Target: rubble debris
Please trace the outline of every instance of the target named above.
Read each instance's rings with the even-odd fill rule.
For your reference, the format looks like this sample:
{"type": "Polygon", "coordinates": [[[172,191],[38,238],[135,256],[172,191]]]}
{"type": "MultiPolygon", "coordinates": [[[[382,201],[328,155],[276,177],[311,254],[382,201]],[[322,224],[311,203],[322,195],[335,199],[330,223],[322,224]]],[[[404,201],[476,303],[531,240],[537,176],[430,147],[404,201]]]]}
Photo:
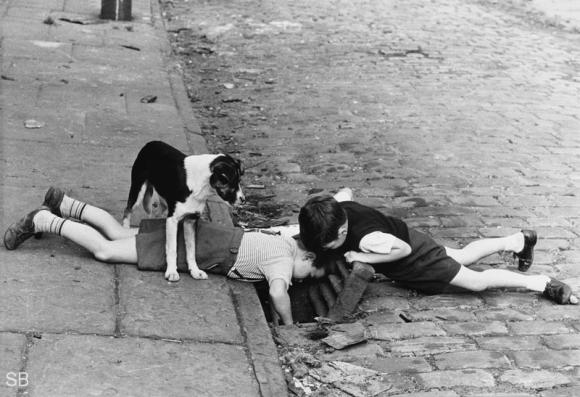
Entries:
{"type": "Polygon", "coordinates": [[[121,45],[121,47],[132,50],[136,51],[140,51],[142,50],[138,47],[130,45],[121,45]]]}
{"type": "Polygon", "coordinates": [[[339,361],[334,361],[323,364],[320,368],[310,370],[310,376],[321,382],[334,387],[352,396],[359,397],[372,397],[391,389],[392,385],[384,380],[382,373],[352,364],[339,361]]]}
{"type": "Polygon", "coordinates": [[[275,339],[278,344],[285,347],[295,347],[300,346],[306,348],[316,348],[320,345],[319,340],[329,335],[328,332],[320,327],[315,323],[303,323],[301,324],[296,324],[279,326],[275,328],[275,339]],[[312,335],[318,335],[315,337],[312,335]]]}
{"type": "Polygon", "coordinates": [[[53,49],[58,48],[64,45],[65,45],[65,43],[59,42],[54,42],[39,40],[31,40],[32,44],[38,47],[45,48],[53,49]]]}
{"type": "Polygon", "coordinates": [[[224,98],[223,97],[222,102],[225,103],[242,102],[243,100],[242,98],[236,97],[227,97],[229,98],[224,98]]]}
{"type": "Polygon", "coordinates": [[[335,349],[340,350],[350,346],[364,342],[367,340],[364,326],[360,323],[357,322],[349,324],[339,324],[331,328],[330,335],[321,341],[335,349]]]}
{"type": "Polygon", "coordinates": [[[106,23],[104,22],[106,21],[94,18],[71,17],[70,17],[61,17],[57,20],[69,23],[82,25],[99,24],[106,23]]]}
{"type": "Polygon", "coordinates": [[[25,128],[32,129],[37,129],[41,128],[45,126],[45,123],[34,119],[29,119],[25,121],[24,120],[24,124],[25,128]]]}
{"type": "Polygon", "coordinates": [[[355,262],[351,273],[344,277],[344,282],[343,289],[338,296],[335,304],[328,311],[327,316],[335,321],[339,321],[344,318],[344,317],[353,313],[362,297],[365,290],[374,274],[374,269],[370,265],[359,262],[355,262]]]}
{"type": "Polygon", "coordinates": [[[141,103],[152,103],[156,102],[156,101],[158,97],[155,95],[149,95],[142,97],[140,100],[141,103]]]}

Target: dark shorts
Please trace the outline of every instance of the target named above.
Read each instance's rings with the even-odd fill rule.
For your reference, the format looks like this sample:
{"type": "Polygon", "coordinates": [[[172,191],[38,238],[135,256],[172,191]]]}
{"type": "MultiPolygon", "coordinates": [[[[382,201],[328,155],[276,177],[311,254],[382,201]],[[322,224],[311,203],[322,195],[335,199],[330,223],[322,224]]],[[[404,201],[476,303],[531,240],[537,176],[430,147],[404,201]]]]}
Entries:
{"type": "MultiPolygon", "coordinates": [[[[243,234],[243,228],[223,225],[202,220],[197,220],[196,225],[196,261],[200,269],[214,273],[226,275],[235,262],[243,234]]],[[[165,248],[166,234],[166,219],[145,219],[140,223],[139,233],[136,237],[136,244],[138,260],[137,266],[140,270],[161,271],[166,271],[166,252],[165,248]]],[[[177,247],[177,271],[188,272],[182,222],[178,226],[177,247]]]]}
{"type": "Polygon", "coordinates": [[[447,255],[445,248],[436,242],[429,236],[416,230],[410,229],[409,234],[412,253],[407,257],[402,260],[395,263],[385,263],[373,265],[376,272],[383,274],[396,282],[409,288],[432,294],[442,293],[457,292],[463,290],[449,284],[452,279],[457,275],[461,267],[459,263],[447,255]]]}

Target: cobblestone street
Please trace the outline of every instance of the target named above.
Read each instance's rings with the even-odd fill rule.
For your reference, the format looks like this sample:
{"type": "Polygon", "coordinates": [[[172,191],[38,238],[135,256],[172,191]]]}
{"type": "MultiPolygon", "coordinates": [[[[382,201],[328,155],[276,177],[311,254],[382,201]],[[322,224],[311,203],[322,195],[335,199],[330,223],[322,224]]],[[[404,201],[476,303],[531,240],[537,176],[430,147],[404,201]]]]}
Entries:
{"type": "MultiPolygon", "coordinates": [[[[248,206],[238,214],[241,220],[253,226],[296,221],[297,210],[311,192],[334,192],[341,186],[353,187],[357,200],[399,217],[445,244],[458,247],[478,237],[504,236],[525,227],[536,229],[540,237],[531,273],[543,273],[564,280],[580,293],[580,199],[580,35],[575,28],[490,0],[385,1],[381,0],[212,1],[164,0],[162,4],[174,52],[183,70],[191,102],[211,151],[231,152],[245,160],[248,206]]],[[[580,308],[572,306],[556,306],[534,293],[497,291],[466,295],[422,296],[397,288],[384,281],[371,284],[359,308],[356,326],[360,326],[368,342],[332,353],[306,337],[311,325],[284,327],[277,329],[281,352],[301,351],[308,360],[295,359],[288,367],[304,387],[290,387],[297,394],[310,390],[324,395],[552,397],[580,395],[580,308]]],[[[509,257],[497,254],[474,267],[515,269],[509,257]]]]}

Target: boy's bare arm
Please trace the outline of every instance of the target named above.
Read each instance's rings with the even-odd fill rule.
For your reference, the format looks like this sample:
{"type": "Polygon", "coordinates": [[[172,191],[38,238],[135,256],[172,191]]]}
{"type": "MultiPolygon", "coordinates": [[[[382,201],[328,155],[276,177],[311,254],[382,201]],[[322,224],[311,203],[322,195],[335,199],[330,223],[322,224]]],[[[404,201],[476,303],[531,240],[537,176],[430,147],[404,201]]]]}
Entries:
{"type": "Polygon", "coordinates": [[[371,264],[378,263],[392,262],[403,258],[407,256],[411,253],[411,247],[405,241],[395,238],[389,253],[367,253],[355,251],[347,251],[344,256],[347,262],[351,263],[357,261],[371,264]]]}
{"type": "Polygon", "coordinates": [[[291,308],[290,298],[287,291],[288,287],[283,279],[276,279],[271,282],[269,290],[270,297],[275,310],[281,318],[285,325],[289,325],[293,323],[291,308]]]}

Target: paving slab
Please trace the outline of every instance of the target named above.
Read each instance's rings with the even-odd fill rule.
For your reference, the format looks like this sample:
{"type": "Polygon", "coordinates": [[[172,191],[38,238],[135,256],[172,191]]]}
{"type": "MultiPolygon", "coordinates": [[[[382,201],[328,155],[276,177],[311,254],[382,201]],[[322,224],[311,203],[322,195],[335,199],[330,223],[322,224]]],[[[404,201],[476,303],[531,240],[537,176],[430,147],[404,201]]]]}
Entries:
{"type": "Polygon", "coordinates": [[[72,2],[66,1],[63,8],[63,11],[72,13],[76,13],[88,15],[98,18],[100,14],[101,1],[97,0],[89,0],[81,2],[72,2]]]}
{"type": "MultiPolygon", "coordinates": [[[[42,203],[47,189],[47,185],[26,187],[5,183],[0,189],[2,196],[0,203],[4,203],[7,209],[0,209],[0,227],[4,230],[12,223],[18,220],[26,214],[39,207],[42,203]]],[[[70,196],[97,205],[101,208],[106,210],[118,219],[121,219],[126,203],[127,190],[119,187],[113,188],[108,191],[97,189],[95,185],[74,186],[68,183],[56,184],[70,196]]],[[[30,239],[18,250],[41,246],[45,249],[58,249],[50,245],[56,243],[67,247],[63,252],[73,255],[86,251],[70,243],[65,243],[64,239],[46,236],[41,240],[30,239]]],[[[120,172],[119,177],[130,181],[129,169],[126,175],[120,172]]],[[[137,210],[136,214],[141,216],[145,213],[141,210],[137,210]]]]}
{"type": "Polygon", "coordinates": [[[42,37],[47,33],[48,29],[46,25],[41,24],[31,25],[28,20],[20,19],[12,19],[5,22],[2,27],[3,28],[3,32],[7,37],[20,39],[24,40],[37,38],[42,37]]]}
{"type": "Polygon", "coordinates": [[[446,335],[446,332],[442,330],[440,326],[432,322],[414,322],[410,323],[380,324],[372,325],[368,327],[368,337],[378,340],[393,340],[426,336],[442,336],[446,335]]]}
{"type": "Polygon", "coordinates": [[[7,183],[8,178],[4,177],[1,179],[4,183],[0,188],[0,203],[2,206],[0,209],[0,227],[4,230],[12,223],[18,220],[23,216],[31,211],[41,205],[46,190],[41,188],[27,187],[29,188],[11,185],[7,183]]]}
{"type": "Polygon", "coordinates": [[[40,246],[47,243],[29,244],[29,248],[22,247],[15,251],[0,250],[0,275],[2,286],[0,290],[0,331],[27,331],[74,332],[104,334],[113,334],[115,327],[114,268],[109,265],[99,263],[87,256],[83,257],[77,254],[67,255],[52,253],[40,246]]]}
{"type": "Polygon", "coordinates": [[[192,339],[198,341],[213,341],[227,343],[242,343],[243,341],[235,308],[231,300],[222,299],[230,294],[229,288],[224,276],[210,275],[208,280],[195,280],[187,274],[182,274],[179,282],[171,283],[165,280],[163,272],[140,272],[133,266],[120,266],[119,273],[120,309],[122,314],[121,323],[121,332],[135,336],[180,339],[192,339]]]}
{"type": "Polygon", "coordinates": [[[23,365],[23,354],[27,341],[25,335],[21,334],[0,332],[0,395],[5,396],[16,396],[18,391],[18,378],[23,365]]]}
{"type": "MultiPolygon", "coordinates": [[[[64,42],[56,42],[41,40],[28,39],[28,40],[8,38],[4,41],[3,46],[4,56],[8,58],[16,58],[21,57],[37,61],[41,60],[49,62],[56,62],[65,64],[71,61],[72,44],[64,42]]],[[[34,36],[38,37],[39,35],[34,36]]]]}
{"type": "MultiPolygon", "coordinates": [[[[43,109],[50,108],[50,103],[57,101],[60,105],[60,109],[72,112],[90,109],[98,110],[103,109],[125,113],[125,105],[126,101],[122,92],[118,84],[114,85],[105,83],[95,84],[95,82],[80,81],[67,74],[54,74],[54,81],[45,82],[40,87],[36,100],[37,107],[43,109]]],[[[61,114],[68,114],[62,111],[61,114]]]]}
{"type": "Polygon", "coordinates": [[[66,1],[67,0],[45,0],[47,1],[41,0],[26,0],[21,3],[24,3],[27,7],[32,8],[40,8],[45,9],[47,8],[52,9],[61,9],[63,8],[66,1]]]}
{"type": "Polygon", "coordinates": [[[129,155],[119,147],[94,146],[94,147],[81,146],[80,143],[38,142],[32,144],[28,141],[3,139],[6,163],[4,167],[4,176],[6,183],[14,185],[48,187],[52,185],[64,186],[73,184],[79,186],[105,187],[118,186],[118,175],[124,176],[130,174],[131,163],[127,163],[129,155]],[[107,152],[107,157],[111,159],[110,163],[98,159],[98,153],[107,152]],[[115,163],[123,158],[125,162],[122,167],[115,163]],[[116,167],[117,171],[113,174],[110,167],[116,167]]]}
{"type": "MultiPolygon", "coordinates": [[[[142,51],[130,37],[125,40],[117,40],[121,42],[104,47],[82,46],[75,46],[71,56],[77,61],[96,66],[102,65],[114,68],[115,72],[122,71],[126,71],[133,72],[136,76],[140,76],[140,71],[141,65],[146,65],[152,71],[158,69],[160,73],[163,63],[159,58],[157,53],[153,51],[142,51]]],[[[138,33],[133,33],[137,37],[138,33]]],[[[154,40],[155,36],[150,38],[154,40]]]]}
{"type": "Polygon", "coordinates": [[[511,368],[511,364],[507,356],[501,352],[493,351],[472,351],[468,352],[456,352],[439,354],[434,356],[435,360],[434,364],[438,369],[445,370],[472,368],[511,368]]]}
{"type": "Polygon", "coordinates": [[[490,388],[495,386],[495,381],[492,373],[481,369],[463,369],[465,370],[440,371],[425,373],[417,375],[417,379],[424,384],[425,387],[430,388],[438,387],[445,384],[448,387],[462,386],[473,387],[481,387],[490,388]]]}
{"type": "Polygon", "coordinates": [[[85,110],[78,110],[68,109],[66,114],[50,109],[35,107],[19,107],[7,105],[6,108],[6,113],[11,113],[4,118],[4,126],[5,128],[4,139],[27,140],[29,145],[33,145],[38,142],[53,143],[58,142],[64,144],[68,144],[81,142],[86,132],[85,126],[86,114],[85,110]],[[25,123],[29,120],[35,120],[41,124],[42,128],[26,128],[25,123]]]}
{"type": "Polygon", "coordinates": [[[45,334],[30,347],[28,369],[30,384],[27,390],[30,396],[78,396],[82,395],[157,396],[247,396],[258,395],[258,385],[251,375],[251,367],[243,347],[225,344],[179,343],[141,338],[117,338],[83,335],[61,335],[45,334]]]}
{"type": "Polygon", "coordinates": [[[429,354],[435,354],[447,352],[476,350],[477,347],[471,339],[464,337],[421,337],[407,340],[396,341],[389,343],[390,351],[401,356],[421,356],[429,354]]]}
{"type": "MultiPolygon", "coordinates": [[[[563,374],[546,370],[526,371],[521,370],[510,370],[506,371],[500,376],[499,380],[503,382],[509,383],[520,387],[524,387],[534,389],[548,389],[564,385],[569,385],[573,383],[572,378],[563,374]]],[[[555,394],[561,396],[565,396],[565,390],[560,394],[555,394]]]]}
{"type": "Polygon", "coordinates": [[[516,351],[533,350],[543,350],[542,342],[539,336],[484,336],[482,337],[476,337],[475,340],[480,347],[487,350],[504,351],[508,351],[512,350],[516,351]]]}

